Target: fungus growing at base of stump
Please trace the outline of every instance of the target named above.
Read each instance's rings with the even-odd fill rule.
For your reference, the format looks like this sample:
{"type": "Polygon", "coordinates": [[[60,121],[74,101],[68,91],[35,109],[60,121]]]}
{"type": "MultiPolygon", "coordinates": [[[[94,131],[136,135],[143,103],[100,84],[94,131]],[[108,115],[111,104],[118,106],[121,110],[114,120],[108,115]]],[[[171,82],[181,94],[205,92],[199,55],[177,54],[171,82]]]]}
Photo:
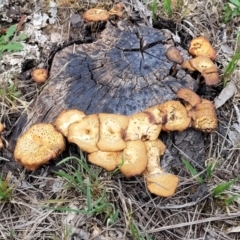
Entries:
{"type": "Polygon", "coordinates": [[[183,88],[178,91],[177,96],[178,98],[182,99],[187,102],[193,107],[197,104],[201,103],[202,100],[201,99],[196,93],[191,90],[186,88],[183,88]]]}
{"type": "Polygon", "coordinates": [[[140,112],[142,113],[137,113],[130,116],[129,117],[129,122],[128,127],[125,133],[125,141],[127,141],[132,140],[130,141],[139,140],[145,141],[148,140],[153,140],[157,139],[160,133],[161,129],[161,124],[156,124],[155,119],[151,118],[150,114],[147,114],[147,112],[140,112]]]}
{"type": "Polygon", "coordinates": [[[66,138],[68,134],[68,128],[72,123],[80,121],[85,117],[86,117],[85,113],[79,110],[75,109],[70,109],[68,110],[64,110],[59,114],[54,123],[54,125],[58,131],[60,131],[66,138]]]}
{"type": "Polygon", "coordinates": [[[195,57],[200,56],[205,56],[213,60],[216,58],[216,51],[212,46],[210,42],[204,37],[202,35],[191,40],[190,44],[189,53],[193,56],[195,57]]]}
{"type": "Polygon", "coordinates": [[[96,114],[92,114],[83,118],[81,121],[72,123],[69,127],[68,130],[68,140],[69,142],[74,143],[82,150],[88,153],[90,153],[100,150],[97,146],[97,142],[99,141],[99,122],[98,115],[96,114]]]}
{"type": "Polygon", "coordinates": [[[88,10],[83,14],[83,18],[86,22],[90,22],[107,21],[109,19],[109,15],[110,16],[108,11],[103,9],[97,8],[93,8],[88,10]]]}
{"type": "Polygon", "coordinates": [[[213,104],[213,103],[208,100],[204,99],[202,99],[202,102],[196,105],[193,109],[191,114],[192,116],[193,121],[192,122],[192,126],[196,129],[205,132],[212,132],[217,128],[218,124],[218,120],[216,114],[215,108],[213,104]]]}
{"type": "Polygon", "coordinates": [[[48,77],[48,72],[47,70],[43,68],[38,68],[40,69],[36,69],[31,72],[31,75],[34,81],[38,83],[43,83],[47,81],[48,77]]]}
{"type": "Polygon", "coordinates": [[[137,140],[135,141],[130,141],[126,142],[127,146],[123,151],[122,155],[119,156],[118,161],[119,167],[121,172],[124,176],[129,177],[138,175],[142,174],[145,169],[146,169],[147,163],[147,155],[146,148],[144,144],[141,140],[137,140]]]}
{"type": "Polygon", "coordinates": [[[56,130],[52,124],[43,123],[39,123],[34,125],[27,130],[18,140],[14,152],[14,157],[17,162],[19,162],[26,168],[33,171],[42,165],[55,158],[59,156],[65,149],[65,141],[64,137],[61,133],[56,130]]]}
{"type": "Polygon", "coordinates": [[[108,152],[100,151],[101,150],[94,152],[88,155],[88,161],[91,162],[91,163],[103,168],[108,171],[113,171],[118,166],[118,162],[122,157],[122,152],[108,152]]]}
{"type": "Polygon", "coordinates": [[[123,137],[124,133],[128,126],[129,121],[128,117],[124,115],[116,114],[99,113],[98,118],[99,116],[100,128],[100,138],[97,144],[97,147],[102,151],[107,151],[114,152],[122,150],[126,147],[126,143],[123,139],[123,137]]]}
{"type": "Polygon", "coordinates": [[[160,105],[160,111],[161,111],[164,116],[165,114],[166,121],[162,126],[162,130],[165,131],[183,131],[189,127],[190,126],[191,118],[189,118],[187,114],[187,110],[185,108],[181,103],[177,101],[172,100],[170,101],[164,102],[164,103],[160,105]]]}
{"type": "Polygon", "coordinates": [[[175,192],[179,182],[179,178],[176,176],[172,174],[163,171],[160,166],[159,161],[160,163],[160,157],[164,154],[166,147],[160,140],[155,140],[157,141],[148,141],[144,142],[147,152],[147,160],[148,158],[147,168],[145,172],[144,173],[144,177],[146,181],[147,187],[150,192],[158,196],[167,197],[168,197],[172,196],[175,192]]]}

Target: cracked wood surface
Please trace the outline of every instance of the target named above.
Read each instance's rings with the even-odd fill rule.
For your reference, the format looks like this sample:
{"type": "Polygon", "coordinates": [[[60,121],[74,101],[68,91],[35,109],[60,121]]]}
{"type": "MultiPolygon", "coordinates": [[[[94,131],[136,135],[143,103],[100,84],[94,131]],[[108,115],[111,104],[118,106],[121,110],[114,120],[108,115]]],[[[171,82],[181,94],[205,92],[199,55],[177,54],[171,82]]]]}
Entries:
{"type": "MultiPolygon", "coordinates": [[[[50,79],[44,87],[28,113],[24,113],[19,120],[10,139],[9,149],[14,149],[16,139],[27,129],[35,123],[44,122],[53,123],[58,114],[64,109],[69,109],[74,108],[82,110],[87,114],[103,112],[110,113],[118,113],[128,115],[141,111],[147,108],[164,102],[176,98],[176,93],[181,87],[186,87],[196,91],[197,87],[194,79],[180,68],[176,76],[171,76],[170,74],[173,63],[168,60],[165,55],[166,49],[172,44],[172,40],[162,31],[144,26],[134,27],[128,30],[122,31],[108,23],[105,30],[101,33],[99,39],[92,43],[77,45],[71,45],[56,53],[51,68],[50,79]]],[[[203,148],[203,138],[199,138],[199,134],[192,130],[193,138],[195,133],[200,143],[199,146],[203,148]]],[[[179,48],[185,58],[187,53],[183,49],[179,48]]]]}

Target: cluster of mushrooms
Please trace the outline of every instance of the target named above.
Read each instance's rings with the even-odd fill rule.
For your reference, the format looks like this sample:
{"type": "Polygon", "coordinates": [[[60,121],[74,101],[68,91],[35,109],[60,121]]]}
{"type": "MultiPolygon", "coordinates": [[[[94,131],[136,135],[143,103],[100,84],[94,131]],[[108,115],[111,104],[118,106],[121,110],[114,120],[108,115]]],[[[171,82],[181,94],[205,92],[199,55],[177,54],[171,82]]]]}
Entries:
{"type": "MultiPolygon", "coordinates": [[[[193,58],[188,60],[184,60],[179,51],[176,47],[172,46],[166,51],[166,55],[168,59],[172,61],[176,64],[181,64],[182,69],[186,69],[191,72],[197,71],[201,73],[201,74],[205,80],[206,85],[211,86],[216,86],[219,82],[219,78],[218,69],[216,65],[214,64],[212,60],[215,60],[216,56],[216,51],[212,46],[210,42],[203,36],[199,36],[191,40],[189,49],[189,53],[193,56],[193,58]]],[[[173,72],[177,69],[175,64],[173,72]]]]}
{"type": "Polygon", "coordinates": [[[148,190],[152,193],[159,196],[167,197],[174,194],[178,185],[179,180],[177,176],[163,171],[159,164],[159,159],[164,153],[166,148],[163,142],[158,139],[161,130],[166,131],[184,131],[186,128],[191,127],[204,132],[211,132],[215,130],[217,126],[217,119],[214,107],[210,101],[201,98],[191,90],[186,88],[181,88],[177,94],[178,98],[182,100],[183,104],[179,101],[175,100],[171,100],[147,109],[142,112],[127,116],[119,114],[103,113],[87,115],[82,111],[75,109],[63,110],[55,120],[54,124],[44,123],[35,124],[31,127],[18,139],[14,153],[15,160],[19,162],[30,170],[34,170],[51,159],[55,158],[65,150],[66,145],[65,138],[71,143],[76,144],[79,148],[88,154],[88,161],[109,171],[119,168],[122,174],[128,177],[143,174],[145,179],[148,190]]]}

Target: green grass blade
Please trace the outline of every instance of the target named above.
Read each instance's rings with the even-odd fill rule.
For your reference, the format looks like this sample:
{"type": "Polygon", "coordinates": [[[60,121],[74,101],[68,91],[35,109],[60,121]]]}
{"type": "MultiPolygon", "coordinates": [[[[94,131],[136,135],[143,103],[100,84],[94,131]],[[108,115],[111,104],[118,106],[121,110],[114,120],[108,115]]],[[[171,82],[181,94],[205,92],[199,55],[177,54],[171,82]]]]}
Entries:
{"type": "MultiPolygon", "coordinates": [[[[182,160],[187,169],[190,173],[191,175],[195,177],[195,176],[199,174],[197,171],[187,160],[183,159],[182,160]]],[[[199,176],[196,177],[196,178],[200,183],[204,183],[204,180],[199,176]]]]}
{"type": "Polygon", "coordinates": [[[87,207],[88,211],[91,211],[92,210],[91,201],[92,203],[91,192],[90,181],[88,177],[87,177],[86,181],[87,185],[87,207]]]}
{"type": "Polygon", "coordinates": [[[220,184],[216,187],[213,189],[213,193],[215,197],[219,197],[224,191],[229,189],[238,179],[238,177],[235,178],[230,181],[220,184]]]}
{"type": "Polygon", "coordinates": [[[229,198],[225,201],[225,204],[228,205],[230,204],[237,199],[240,198],[240,194],[236,195],[235,195],[229,198]]]}
{"type": "Polygon", "coordinates": [[[172,15],[172,13],[171,0],[164,0],[163,10],[164,8],[164,10],[168,15],[170,18],[172,15]]]}

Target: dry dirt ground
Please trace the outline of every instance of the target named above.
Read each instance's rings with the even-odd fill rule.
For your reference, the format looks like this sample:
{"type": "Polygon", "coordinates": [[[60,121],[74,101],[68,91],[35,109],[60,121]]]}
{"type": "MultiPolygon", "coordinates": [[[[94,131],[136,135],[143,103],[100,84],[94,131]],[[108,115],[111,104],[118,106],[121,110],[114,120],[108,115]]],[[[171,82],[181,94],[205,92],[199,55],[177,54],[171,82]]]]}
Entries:
{"type": "MultiPolygon", "coordinates": [[[[178,5],[172,0],[173,15],[169,17],[163,9],[163,1],[139,0],[123,1],[126,7],[123,20],[140,21],[147,25],[171,30],[173,39],[186,49],[190,39],[196,36],[203,35],[207,37],[217,51],[216,63],[219,68],[221,83],[217,88],[202,88],[199,94],[213,101],[216,97],[232,93],[226,102],[217,108],[219,123],[217,130],[210,134],[204,134],[206,156],[203,168],[194,168],[200,174],[193,176],[183,163],[181,167],[180,184],[175,195],[167,199],[154,196],[147,192],[143,177],[137,177],[126,179],[118,172],[108,173],[90,164],[88,169],[83,168],[85,156],[79,152],[71,145],[62,158],[73,156],[68,161],[58,166],[54,163],[49,166],[45,166],[34,172],[28,172],[14,162],[11,154],[5,149],[0,152],[0,239],[24,240],[37,239],[132,239],[159,239],[213,240],[240,239],[240,190],[238,177],[240,169],[240,69],[238,65],[232,75],[227,78],[227,82],[231,84],[226,93],[219,95],[223,88],[224,72],[233,54],[240,46],[237,38],[240,22],[239,18],[235,18],[226,24],[222,23],[224,1],[183,1],[178,5]],[[218,195],[216,187],[224,183],[230,183],[218,195]],[[10,190],[7,200],[1,200],[1,192],[5,192],[9,188],[10,190]],[[156,9],[150,6],[155,2],[158,4],[156,9]],[[153,11],[156,16],[152,18],[153,11]],[[77,158],[83,161],[79,163],[77,158]],[[61,170],[61,174],[55,174],[61,170]]],[[[109,10],[115,1],[78,1],[74,0],[36,1],[0,0],[1,20],[1,34],[4,34],[4,29],[20,21],[22,15],[27,15],[20,30],[28,36],[24,44],[24,50],[16,53],[5,53],[1,59],[0,72],[0,121],[7,126],[2,135],[6,147],[8,143],[8,138],[17,123],[18,118],[41,91],[43,86],[33,82],[30,74],[33,69],[39,67],[50,68],[53,55],[60,48],[83,39],[86,35],[86,27],[81,16],[86,9],[95,6],[103,7],[109,10]]],[[[95,26],[89,26],[94,30],[95,26]]]]}

